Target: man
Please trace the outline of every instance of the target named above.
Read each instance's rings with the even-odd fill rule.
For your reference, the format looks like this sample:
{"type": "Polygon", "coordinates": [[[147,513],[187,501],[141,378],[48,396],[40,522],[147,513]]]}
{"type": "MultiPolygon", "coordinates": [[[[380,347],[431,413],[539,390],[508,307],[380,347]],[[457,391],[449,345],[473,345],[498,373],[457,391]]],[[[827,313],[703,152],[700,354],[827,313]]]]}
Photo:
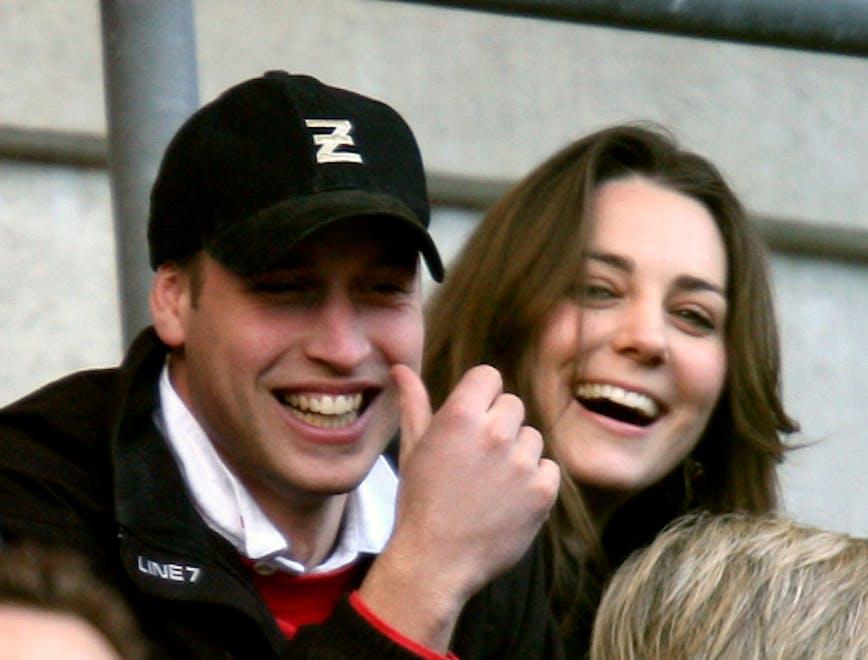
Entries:
{"type": "Polygon", "coordinates": [[[451,651],[462,657],[543,657],[556,653],[537,556],[524,554],[557,495],[558,471],[541,455],[541,437],[523,424],[523,405],[503,391],[499,373],[487,366],[471,370],[433,417],[418,373],[424,341],[417,264],[421,253],[434,279],[442,279],[442,264],[428,232],[429,211],[420,155],[410,130],[391,107],[303,76],[273,71],[232,88],[187,120],[168,148],[152,192],[149,245],[155,275],[150,302],[154,325],[136,339],[119,369],[73,375],[12,405],[0,414],[0,519],[8,536],[68,544],[84,553],[128,595],[146,632],[165,653],[201,657],[440,657],[451,651]],[[401,488],[381,454],[401,419],[401,488]]]}

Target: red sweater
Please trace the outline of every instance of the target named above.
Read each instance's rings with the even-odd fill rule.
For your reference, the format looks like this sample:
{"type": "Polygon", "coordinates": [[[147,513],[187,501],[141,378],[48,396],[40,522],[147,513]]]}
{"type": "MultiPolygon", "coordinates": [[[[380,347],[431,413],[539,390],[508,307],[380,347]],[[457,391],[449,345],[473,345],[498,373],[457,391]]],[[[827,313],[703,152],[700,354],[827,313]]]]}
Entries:
{"type": "Polygon", "coordinates": [[[280,628],[288,638],[292,638],[300,626],[323,622],[332,612],[337,603],[344,594],[350,593],[349,603],[373,626],[402,646],[425,660],[458,660],[453,654],[441,655],[406,637],[371,612],[355,590],[361,582],[365,573],[361,564],[357,563],[332,572],[308,575],[297,575],[281,572],[265,576],[252,569],[252,562],[248,561],[253,581],[280,628]]]}

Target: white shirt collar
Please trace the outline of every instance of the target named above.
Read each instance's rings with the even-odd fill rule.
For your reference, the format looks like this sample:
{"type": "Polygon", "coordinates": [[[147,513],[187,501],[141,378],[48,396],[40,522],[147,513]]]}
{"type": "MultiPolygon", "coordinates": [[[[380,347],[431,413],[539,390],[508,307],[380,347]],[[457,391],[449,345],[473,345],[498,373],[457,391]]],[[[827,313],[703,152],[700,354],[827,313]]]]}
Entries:
{"type": "MultiPolygon", "coordinates": [[[[197,510],[208,526],[227,540],[244,556],[257,561],[257,566],[264,565],[300,573],[304,572],[303,565],[292,559],[288,542],[271,522],[245,487],[224,463],[202,428],[171,385],[167,364],[162,371],[159,382],[160,413],[155,417],[179,466],[184,480],[197,510]]],[[[391,535],[397,490],[397,477],[385,459],[380,455],[367,476],[348,497],[339,539],[331,555],[321,564],[308,572],[315,573],[332,571],[353,563],[360,553],[380,553],[391,535]]]]}

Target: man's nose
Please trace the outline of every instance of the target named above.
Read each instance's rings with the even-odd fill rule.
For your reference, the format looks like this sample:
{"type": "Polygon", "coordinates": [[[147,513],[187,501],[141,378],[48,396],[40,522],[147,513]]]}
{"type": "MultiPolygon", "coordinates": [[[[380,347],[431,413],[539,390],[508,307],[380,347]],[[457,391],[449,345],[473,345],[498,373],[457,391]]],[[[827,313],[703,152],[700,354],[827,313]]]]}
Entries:
{"type": "Polygon", "coordinates": [[[311,359],[328,365],[336,371],[347,372],[359,365],[371,352],[372,346],[362,318],[350,299],[345,295],[331,293],[318,306],[311,326],[308,330],[308,336],[305,349],[307,356],[311,359]]]}
{"type": "Polygon", "coordinates": [[[663,306],[651,301],[635,301],[624,309],[615,332],[613,342],[614,349],[619,353],[629,357],[644,365],[656,366],[665,362],[668,358],[668,330],[663,306]]]}

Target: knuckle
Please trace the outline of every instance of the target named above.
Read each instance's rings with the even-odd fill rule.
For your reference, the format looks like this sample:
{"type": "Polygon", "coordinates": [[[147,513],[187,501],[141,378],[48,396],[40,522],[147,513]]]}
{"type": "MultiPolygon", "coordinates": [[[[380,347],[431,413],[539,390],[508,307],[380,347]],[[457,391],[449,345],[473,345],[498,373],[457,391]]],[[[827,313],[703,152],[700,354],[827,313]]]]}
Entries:
{"type": "Polygon", "coordinates": [[[516,483],[525,483],[530,489],[534,489],[534,484],[537,479],[538,465],[538,457],[529,452],[517,448],[510,457],[510,464],[512,472],[515,475],[516,483]]]}
{"type": "Polygon", "coordinates": [[[544,450],[544,441],[540,432],[532,426],[522,426],[519,432],[518,442],[527,461],[531,462],[535,469],[538,467],[539,462],[544,450]]]}
{"type": "Polygon", "coordinates": [[[503,424],[496,423],[489,426],[487,437],[488,445],[492,448],[499,449],[512,444],[514,436],[503,424]]]}
{"type": "Polygon", "coordinates": [[[532,426],[526,425],[522,427],[521,434],[531,444],[535,447],[539,447],[541,449],[543,445],[543,437],[540,431],[532,426]]]}
{"type": "Polygon", "coordinates": [[[541,487],[543,496],[552,504],[553,504],[559,492],[561,476],[561,472],[559,466],[552,459],[542,458],[539,464],[539,470],[541,474],[541,487]]]}
{"type": "Polygon", "coordinates": [[[489,380],[493,383],[496,383],[502,386],[502,377],[498,369],[491,365],[487,364],[482,364],[475,366],[472,370],[480,379],[489,380]]]}
{"type": "Polygon", "coordinates": [[[464,424],[476,420],[479,416],[480,412],[466,396],[451,396],[445,403],[442,408],[438,411],[438,415],[454,423],[464,424]]]}
{"type": "Polygon", "coordinates": [[[523,402],[517,395],[510,393],[499,394],[498,401],[517,416],[523,418],[525,413],[525,407],[523,402]]]}

